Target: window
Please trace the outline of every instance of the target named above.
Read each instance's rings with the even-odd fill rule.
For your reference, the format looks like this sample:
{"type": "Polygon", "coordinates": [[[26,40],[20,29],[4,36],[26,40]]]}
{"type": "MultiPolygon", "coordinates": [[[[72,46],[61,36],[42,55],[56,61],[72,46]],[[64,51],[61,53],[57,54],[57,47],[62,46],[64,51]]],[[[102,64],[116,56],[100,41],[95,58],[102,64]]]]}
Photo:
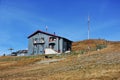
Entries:
{"type": "Polygon", "coordinates": [[[35,38],[35,41],[39,40],[37,39],[39,38],[35,38]]]}
{"type": "Polygon", "coordinates": [[[34,43],[37,43],[38,38],[35,38],[34,41],[34,43]]]}
{"type": "Polygon", "coordinates": [[[44,41],[44,40],[43,36],[40,40],[40,41],[44,41]]]}
{"type": "Polygon", "coordinates": [[[42,43],[44,43],[44,38],[42,36],[40,39],[41,44],[42,43]]]}

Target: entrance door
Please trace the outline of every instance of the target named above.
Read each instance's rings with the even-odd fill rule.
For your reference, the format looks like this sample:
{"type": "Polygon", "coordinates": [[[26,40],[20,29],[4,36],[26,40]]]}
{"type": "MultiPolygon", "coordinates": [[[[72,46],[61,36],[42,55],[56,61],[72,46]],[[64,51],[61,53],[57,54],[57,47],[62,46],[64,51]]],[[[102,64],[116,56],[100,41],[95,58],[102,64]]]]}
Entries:
{"type": "Polygon", "coordinates": [[[49,48],[54,49],[55,43],[50,43],[49,46],[49,48]]]}

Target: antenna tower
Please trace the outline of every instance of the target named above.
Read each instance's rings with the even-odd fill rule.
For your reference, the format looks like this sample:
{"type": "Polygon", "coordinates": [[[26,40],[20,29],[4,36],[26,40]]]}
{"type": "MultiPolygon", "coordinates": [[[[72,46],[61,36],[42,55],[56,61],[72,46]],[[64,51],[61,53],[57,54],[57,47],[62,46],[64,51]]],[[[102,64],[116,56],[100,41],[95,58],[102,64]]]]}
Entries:
{"type": "Polygon", "coordinates": [[[90,38],[90,18],[88,14],[88,41],[90,38]]]}

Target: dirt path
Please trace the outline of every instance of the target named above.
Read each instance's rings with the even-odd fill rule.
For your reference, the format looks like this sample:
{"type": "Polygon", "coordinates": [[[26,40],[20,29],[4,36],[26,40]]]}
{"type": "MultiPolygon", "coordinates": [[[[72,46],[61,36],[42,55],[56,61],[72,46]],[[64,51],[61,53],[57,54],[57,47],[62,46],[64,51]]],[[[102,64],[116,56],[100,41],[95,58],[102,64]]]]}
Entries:
{"type": "Polygon", "coordinates": [[[62,58],[60,59],[50,59],[42,60],[39,62],[35,62],[38,64],[47,64],[51,63],[58,62],[65,59],[66,58],[62,58]]]}

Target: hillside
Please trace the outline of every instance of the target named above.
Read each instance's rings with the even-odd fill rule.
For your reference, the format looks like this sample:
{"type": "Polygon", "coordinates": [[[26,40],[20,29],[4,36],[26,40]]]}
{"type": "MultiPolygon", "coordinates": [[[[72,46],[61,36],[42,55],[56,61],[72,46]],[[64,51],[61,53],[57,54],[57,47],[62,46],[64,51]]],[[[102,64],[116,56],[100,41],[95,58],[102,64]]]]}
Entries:
{"type": "Polygon", "coordinates": [[[82,41],[73,43],[73,49],[77,51],[78,49],[78,52],[72,52],[71,54],[55,56],[54,55],[53,59],[44,59],[43,56],[25,57],[11,57],[13,58],[5,57],[0,57],[0,80],[120,80],[120,42],[107,42],[107,46],[106,47],[99,50],[93,50],[89,51],[90,54],[86,53],[82,54],[81,55],[79,51],[86,48],[87,46],[85,45],[89,43],[91,48],[96,48],[96,44],[105,44],[106,41],[90,40],[91,41],[84,40],[86,41],[82,41]],[[58,62],[54,62],[47,64],[40,63],[40,61],[57,59],[61,59],[62,58],[66,58],[58,62]],[[10,65],[11,63],[12,65],[12,66],[10,65]],[[6,69],[5,66],[6,66],[7,66],[6,69]],[[4,68],[2,67],[3,66],[4,66],[4,68]],[[5,64],[2,64],[3,63],[5,64]]]}
{"type": "Polygon", "coordinates": [[[96,47],[100,45],[104,45],[105,46],[109,45],[110,42],[105,40],[99,39],[89,39],[91,40],[86,40],[75,42],[73,42],[72,46],[72,50],[75,51],[84,50],[88,50],[88,48],[89,46],[89,49],[94,50],[96,50],[96,47]]]}

